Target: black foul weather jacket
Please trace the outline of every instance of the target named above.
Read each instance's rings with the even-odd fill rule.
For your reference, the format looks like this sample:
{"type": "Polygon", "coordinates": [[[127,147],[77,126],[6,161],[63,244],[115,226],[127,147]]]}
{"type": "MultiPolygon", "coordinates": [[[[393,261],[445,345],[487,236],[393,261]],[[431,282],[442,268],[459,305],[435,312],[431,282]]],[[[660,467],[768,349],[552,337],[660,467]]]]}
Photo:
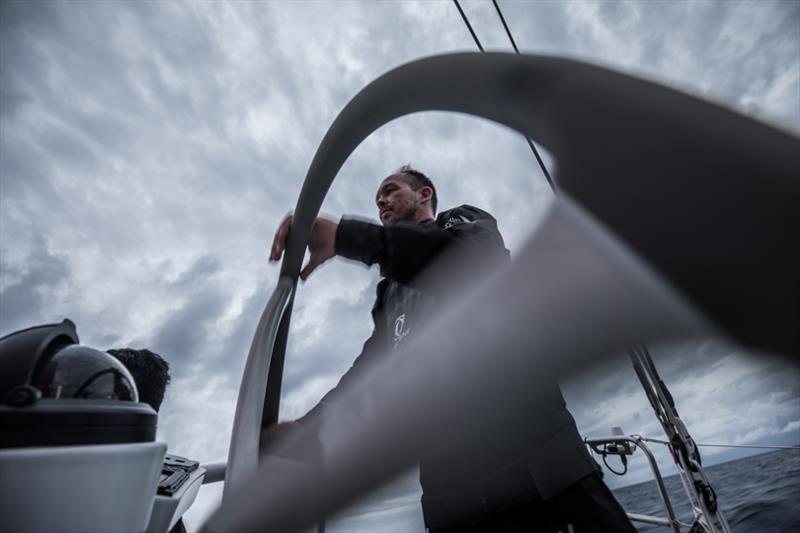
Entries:
{"type": "MultiPolygon", "coordinates": [[[[494,504],[501,508],[521,499],[540,498],[549,499],[598,468],[588,453],[556,383],[535,393],[537,401],[514,412],[498,413],[489,426],[483,427],[470,437],[449,441],[446,434],[442,436],[443,445],[420,461],[420,479],[423,490],[423,510],[427,527],[480,518],[481,513],[491,513],[494,504]]],[[[326,395],[320,404],[335,403],[336,390],[353,378],[366,363],[391,353],[418,330],[425,320],[446,308],[446,297],[437,293],[436,278],[443,273],[424,271],[438,268],[435,260],[445,251],[457,253],[461,267],[469,268],[471,263],[485,265],[487,255],[508,262],[509,254],[492,215],[475,207],[464,205],[440,213],[436,219],[418,224],[400,223],[386,226],[345,218],[340,221],[336,237],[336,254],[371,265],[379,264],[383,278],[377,286],[377,296],[372,311],[374,330],[352,367],[343,377],[338,386],[326,395]]]]}

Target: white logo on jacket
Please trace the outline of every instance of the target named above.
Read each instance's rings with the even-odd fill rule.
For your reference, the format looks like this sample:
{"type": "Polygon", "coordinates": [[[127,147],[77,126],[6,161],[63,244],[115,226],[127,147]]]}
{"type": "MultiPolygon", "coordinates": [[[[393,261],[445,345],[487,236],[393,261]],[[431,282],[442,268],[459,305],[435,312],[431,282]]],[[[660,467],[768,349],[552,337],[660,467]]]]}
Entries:
{"type": "Polygon", "coordinates": [[[405,337],[410,331],[410,329],[404,331],[405,319],[405,313],[404,313],[397,317],[394,323],[394,348],[396,348],[399,344],[405,337]]]}
{"type": "Polygon", "coordinates": [[[465,223],[472,223],[473,221],[462,215],[457,217],[452,215],[445,224],[443,229],[448,229],[451,227],[465,223]]]}

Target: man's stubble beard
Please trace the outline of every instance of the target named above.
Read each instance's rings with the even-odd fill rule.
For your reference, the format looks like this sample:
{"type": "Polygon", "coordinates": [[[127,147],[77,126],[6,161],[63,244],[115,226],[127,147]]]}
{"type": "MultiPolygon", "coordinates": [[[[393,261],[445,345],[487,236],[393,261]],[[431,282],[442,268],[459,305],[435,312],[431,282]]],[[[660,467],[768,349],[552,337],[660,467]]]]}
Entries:
{"type": "Polygon", "coordinates": [[[401,211],[401,215],[395,218],[395,220],[391,223],[414,223],[420,211],[420,207],[418,203],[413,203],[415,204],[408,205],[407,208],[401,211]]]}

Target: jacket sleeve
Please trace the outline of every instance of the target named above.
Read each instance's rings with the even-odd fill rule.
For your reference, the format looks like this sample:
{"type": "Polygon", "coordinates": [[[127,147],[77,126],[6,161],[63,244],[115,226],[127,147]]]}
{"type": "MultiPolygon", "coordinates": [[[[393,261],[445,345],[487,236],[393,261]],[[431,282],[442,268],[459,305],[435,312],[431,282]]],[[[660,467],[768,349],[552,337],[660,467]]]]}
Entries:
{"type": "Polygon", "coordinates": [[[494,218],[485,211],[465,205],[440,214],[436,223],[411,224],[401,223],[384,226],[345,217],[340,221],[336,236],[336,253],[341,256],[362,262],[368,265],[379,264],[383,275],[400,283],[409,283],[434,259],[446,248],[457,249],[459,253],[482,255],[500,253],[508,254],[494,218]]]}
{"type": "Polygon", "coordinates": [[[367,369],[376,356],[382,352],[384,347],[385,331],[380,323],[376,318],[376,313],[381,304],[385,287],[385,282],[381,281],[376,289],[376,303],[372,310],[374,326],[373,331],[369,338],[364,342],[361,352],[355,359],[352,365],[340,379],[337,385],[324,395],[315,407],[297,421],[300,422],[313,413],[328,406],[335,404],[339,395],[353,380],[367,369]]]}
{"type": "Polygon", "coordinates": [[[349,384],[369,366],[368,364],[372,359],[371,354],[378,352],[380,343],[379,338],[379,334],[376,328],[372,334],[365,342],[362,348],[361,353],[357,356],[352,365],[340,379],[337,385],[327,393],[319,402],[320,407],[334,404],[341,391],[346,389],[349,384]]]}
{"type": "Polygon", "coordinates": [[[379,334],[376,329],[369,338],[364,343],[361,353],[357,356],[352,365],[340,379],[336,386],[329,390],[315,406],[307,413],[295,421],[302,424],[313,415],[318,413],[320,414],[324,413],[326,409],[335,405],[343,391],[347,390],[349,384],[369,368],[374,359],[371,355],[379,350],[379,334]]]}

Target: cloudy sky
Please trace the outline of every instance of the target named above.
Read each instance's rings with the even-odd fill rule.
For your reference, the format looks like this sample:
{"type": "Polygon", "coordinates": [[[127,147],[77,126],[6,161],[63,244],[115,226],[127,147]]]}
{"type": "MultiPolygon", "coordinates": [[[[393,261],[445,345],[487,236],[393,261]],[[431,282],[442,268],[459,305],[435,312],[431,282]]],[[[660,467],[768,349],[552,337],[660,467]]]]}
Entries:
{"type": "MultiPolygon", "coordinates": [[[[279,220],[294,206],[312,154],[338,112],[357,91],[386,70],[422,56],[476,49],[452,2],[34,2],[0,2],[0,334],[68,317],[75,321],[83,343],[103,349],[126,346],[151,348],[170,360],[174,378],[162,409],[159,435],[175,453],[206,462],[225,460],[239,381],[255,324],[277,279],[278,267],[267,262],[268,244],[279,220]]],[[[773,2],[582,2],[574,1],[500,2],[522,52],[572,57],[632,73],[726,105],[790,132],[800,133],[800,2],[790,0],[773,2]]],[[[475,118],[429,112],[397,120],[372,135],[344,165],[322,209],[336,217],[345,212],[374,217],[373,194],[379,180],[404,163],[413,163],[435,179],[442,207],[470,202],[495,214],[512,253],[535,227],[553,197],[523,138],[506,129],[475,118]]],[[[773,360],[749,358],[742,348],[711,338],[672,349],[681,359],[654,354],[691,430],[699,442],[796,442],[800,436],[800,372],[773,360]]],[[[335,260],[313,275],[297,296],[286,366],[281,419],[293,419],[310,409],[347,368],[371,329],[369,314],[378,273],[335,260]]],[[[606,433],[611,425],[654,436],[662,435],[625,359],[595,368],[564,386],[568,402],[584,435],[606,433]]],[[[410,476],[337,522],[337,530],[419,531],[418,489],[410,476]]],[[[511,50],[489,0],[463,4],[487,50],[511,50]]],[[[218,485],[203,490],[188,523],[195,528],[220,495],[218,485]]],[[[623,484],[645,479],[643,465],[635,464],[623,484]]]]}

